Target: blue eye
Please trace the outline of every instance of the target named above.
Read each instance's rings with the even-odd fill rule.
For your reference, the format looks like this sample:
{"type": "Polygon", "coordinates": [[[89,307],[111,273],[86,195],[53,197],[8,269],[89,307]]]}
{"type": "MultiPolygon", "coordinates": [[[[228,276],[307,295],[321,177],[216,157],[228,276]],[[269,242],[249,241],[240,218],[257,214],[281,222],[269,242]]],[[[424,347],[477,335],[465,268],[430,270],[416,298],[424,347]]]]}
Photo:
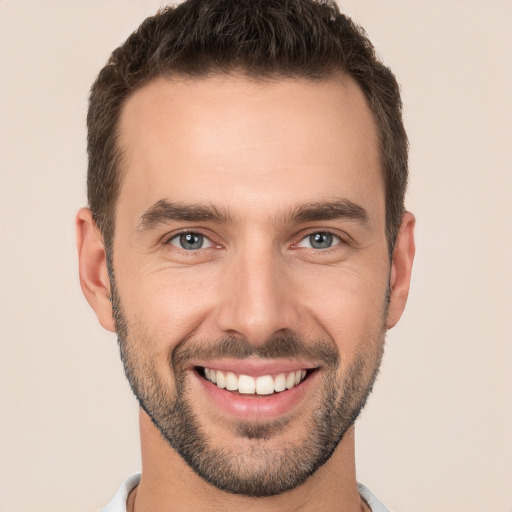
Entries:
{"type": "Polygon", "coordinates": [[[339,237],[328,232],[316,232],[309,235],[299,242],[298,246],[316,249],[327,249],[332,247],[341,243],[341,239],[339,237]]]}
{"type": "Polygon", "coordinates": [[[169,240],[169,244],[184,250],[188,251],[192,251],[206,248],[213,246],[210,240],[202,234],[193,232],[186,232],[177,235],[173,237],[169,240]]]}

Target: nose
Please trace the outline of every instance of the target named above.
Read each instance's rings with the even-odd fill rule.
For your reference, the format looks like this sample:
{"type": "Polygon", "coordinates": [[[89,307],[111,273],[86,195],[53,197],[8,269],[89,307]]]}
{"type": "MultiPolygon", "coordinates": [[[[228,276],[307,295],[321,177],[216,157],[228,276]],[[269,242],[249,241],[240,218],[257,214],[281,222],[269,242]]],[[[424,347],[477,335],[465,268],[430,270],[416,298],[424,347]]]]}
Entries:
{"type": "Polygon", "coordinates": [[[291,276],[280,256],[264,250],[258,252],[254,251],[243,254],[233,260],[227,268],[223,279],[221,297],[217,312],[217,321],[219,329],[227,334],[244,337],[248,343],[255,345],[262,345],[274,334],[282,330],[298,328],[299,315],[294,298],[295,294],[291,276]]]}

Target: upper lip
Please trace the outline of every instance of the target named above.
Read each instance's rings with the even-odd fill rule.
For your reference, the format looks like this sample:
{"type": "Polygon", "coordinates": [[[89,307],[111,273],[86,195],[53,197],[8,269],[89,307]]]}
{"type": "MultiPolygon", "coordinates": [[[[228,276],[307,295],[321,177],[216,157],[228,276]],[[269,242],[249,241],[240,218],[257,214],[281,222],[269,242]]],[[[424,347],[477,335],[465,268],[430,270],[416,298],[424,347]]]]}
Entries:
{"type": "Polygon", "coordinates": [[[318,368],[318,366],[310,362],[295,360],[259,360],[249,359],[245,360],[233,359],[216,359],[218,360],[198,361],[194,362],[193,367],[201,367],[228,372],[232,372],[236,374],[242,374],[255,377],[266,375],[275,375],[304,369],[305,370],[318,368]]]}

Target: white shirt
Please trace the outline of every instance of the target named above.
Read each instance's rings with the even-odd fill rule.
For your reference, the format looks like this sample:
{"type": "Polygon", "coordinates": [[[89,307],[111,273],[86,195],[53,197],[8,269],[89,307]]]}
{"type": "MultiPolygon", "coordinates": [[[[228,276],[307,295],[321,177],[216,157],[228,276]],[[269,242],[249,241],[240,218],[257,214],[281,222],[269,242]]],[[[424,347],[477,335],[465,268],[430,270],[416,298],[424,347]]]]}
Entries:
{"type": "MultiPolygon", "coordinates": [[[[127,499],[130,493],[139,483],[141,475],[137,473],[128,478],[121,486],[110,503],[104,508],[103,508],[101,512],[126,512],[126,505],[127,499]]],[[[369,489],[362,484],[358,483],[358,490],[361,496],[371,508],[372,512],[390,512],[373,494],[369,489]]]]}

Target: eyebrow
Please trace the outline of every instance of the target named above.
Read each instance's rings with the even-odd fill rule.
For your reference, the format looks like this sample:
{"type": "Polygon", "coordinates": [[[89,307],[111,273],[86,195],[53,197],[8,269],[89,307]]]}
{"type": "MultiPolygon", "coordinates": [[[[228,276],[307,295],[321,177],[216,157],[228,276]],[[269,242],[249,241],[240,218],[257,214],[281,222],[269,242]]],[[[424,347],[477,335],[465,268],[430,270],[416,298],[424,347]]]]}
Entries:
{"type": "Polygon", "coordinates": [[[296,207],[289,218],[293,222],[300,223],[344,219],[356,221],[364,225],[368,225],[369,219],[367,211],[361,206],[347,199],[336,199],[332,201],[309,203],[296,207]]]}
{"type": "Polygon", "coordinates": [[[228,223],[232,220],[228,210],[221,209],[213,205],[194,204],[188,205],[170,202],[164,199],[157,202],[142,215],[137,226],[137,230],[142,232],[150,230],[160,224],[171,221],[201,222],[208,221],[219,223],[228,223]]]}
{"type": "MultiPolygon", "coordinates": [[[[141,217],[136,230],[142,232],[148,231],[161,224],[172,221],[199,222],[207,221],[222,224],[232,223],[233,219],[228,209],[222,208],[212,204],[180,204],[161,199],[148,209],[141,217]]],[[[282,213],[277,216],[277,223],[301,223],[342,219],[353,220],[367,226],[369,218],[367,211],[361,206],[347,199],[336,199],[331,201],[308,203],[295,207],[291,211],[282,213]]]]}

